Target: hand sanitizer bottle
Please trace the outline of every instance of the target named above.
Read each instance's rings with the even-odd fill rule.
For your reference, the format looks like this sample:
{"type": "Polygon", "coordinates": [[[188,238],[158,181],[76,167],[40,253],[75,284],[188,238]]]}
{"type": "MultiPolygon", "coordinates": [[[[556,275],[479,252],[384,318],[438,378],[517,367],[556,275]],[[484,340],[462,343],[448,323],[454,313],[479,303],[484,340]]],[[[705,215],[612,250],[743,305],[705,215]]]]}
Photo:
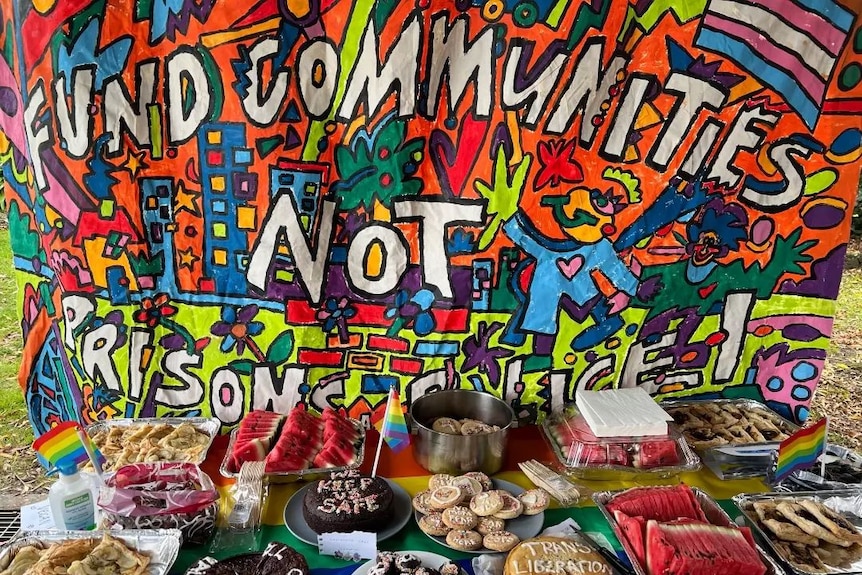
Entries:
{"type": "Polygon", "coordinates": [[[78,472],[76,464],[64,465],[59,468],[59,478],[49,490],[49,500],[56,528],[62,530],[91,530],[95,528],[95,506],[90,484],[78,472]]]}

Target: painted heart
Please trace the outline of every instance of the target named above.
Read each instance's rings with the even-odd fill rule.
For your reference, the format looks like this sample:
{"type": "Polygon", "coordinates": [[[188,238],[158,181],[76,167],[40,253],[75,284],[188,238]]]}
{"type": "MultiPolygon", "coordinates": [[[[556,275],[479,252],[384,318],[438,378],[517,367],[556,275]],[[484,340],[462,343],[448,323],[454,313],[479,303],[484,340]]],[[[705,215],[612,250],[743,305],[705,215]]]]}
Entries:
{"type": "Polygon", "coordinates": [[[479,156],[482,144],[489,129],[490,122],[478,120],[471,114],[464,117],[459,130],[457,142],[453,142],[447,133],[441,130],[433,130],[429,138],[429,155],[444,196],[454,196],[458,197],[462,194],[469,175],[479,156]]]}
{"type": "Polygon", "coordinates": [[[566,278],[571,280],[578,272],[582,267],[584,263],[584,257],[580,255],[576,255],[569,259],[558,258],[556,261],[557,266],[566,278]]]}
{"type": "Polygon", "coordinates": [[[715,289],[717,287],[717,283],[712,283],[712,284],[698,289],[698,293],[700,297],[704,299],[708,297],[715,289]]]}

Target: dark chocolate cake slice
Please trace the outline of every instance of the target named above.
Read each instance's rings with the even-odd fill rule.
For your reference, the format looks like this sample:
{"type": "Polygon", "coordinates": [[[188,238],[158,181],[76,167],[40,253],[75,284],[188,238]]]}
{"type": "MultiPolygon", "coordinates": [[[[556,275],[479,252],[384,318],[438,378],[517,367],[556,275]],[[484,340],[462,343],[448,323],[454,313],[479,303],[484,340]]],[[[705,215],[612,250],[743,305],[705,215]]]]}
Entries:
{"type": "Polygon", "coordinates": [[[252,575],[309,575],[309,567],[304,557],[294,549],[284,544],[276,542],[271,542],[264,551],[261,558],[252,575]]]}
{"type": "Polygon", "coordinates": [[[330,478],[319,481],[306,492],[303,503],[303,515],[310,528],[317,533],[362,531],[376,533],[384,529],[392,518],[394,494],[386,481],[380,477],[374,478],[361,475],[356,469],[332,474],[330,478]]]}

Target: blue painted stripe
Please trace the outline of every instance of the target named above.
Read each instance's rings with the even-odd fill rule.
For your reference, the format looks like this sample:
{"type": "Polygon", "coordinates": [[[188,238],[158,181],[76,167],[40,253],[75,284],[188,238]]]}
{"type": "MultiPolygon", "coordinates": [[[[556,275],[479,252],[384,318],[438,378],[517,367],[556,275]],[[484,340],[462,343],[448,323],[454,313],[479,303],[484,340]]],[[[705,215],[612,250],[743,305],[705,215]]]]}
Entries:
{"type": "Polygon", "coordinates": [[[420,341],[415,344],[414,353],[421,356],[453,356],[459,354],[459,343],[456,341],[420,341]]]}
{"type": "Polygon", "coordinates": [[[785,71],[769,63],[745,44],[725,34],[703,27],[700,31],[695,41],[697,46],[732,57],[736,64],[750,72],[757,79],[770,87],[785,99],[788,104],[802,117],[809,129],[814,129],[820,112],[817,104],[803,91],[794,78],[785,71]]]}
{"type": "Polygon", "coordinates": [[[854,19],[853,13],[849,11],[842,6],[830,0],[795,0],[795,2],[809,10],[818,14],[834,24],[843,31],[847,32],[851,29],[854,19]]]}

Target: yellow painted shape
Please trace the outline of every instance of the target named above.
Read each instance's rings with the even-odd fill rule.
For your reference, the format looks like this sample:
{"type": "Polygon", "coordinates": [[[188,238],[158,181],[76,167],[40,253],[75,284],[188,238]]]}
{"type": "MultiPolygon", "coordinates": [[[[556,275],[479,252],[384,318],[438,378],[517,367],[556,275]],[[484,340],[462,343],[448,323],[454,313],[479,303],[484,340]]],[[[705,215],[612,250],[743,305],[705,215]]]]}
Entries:
{"type": "Polygon", "coordinates": [[[661,123],[663,119],[661,114],[656,107],[651,104],[647,103],[642,106],[634,126],[636,130],[647,128],[661,123]]]}
{"type": "Polygon", "coordinates": [[[56,4],[56,0],[33,0],[33,6],[37,13],[44,15],[52,10],[56,4]]]}
{"type": "Polygon", "coordinates": [[[225,191],[226,184],[224,176],[211,176],[210,182],[212,189],[217,192],[221,192],[225,191]]]}
{"type": "Polygon", "coordinates": [[[512,110],[505,113],[505,117],[506,123],[512,142],[513,151],[512,156],[509,160],[508,165],[513,166],[519,164],[523,158],[523,151],[520,134],[520,129],[518,123],[518,119],[517,112],[512,110]]]}
{"type": "Polygon", "coordinates": [[[310,3],[306,0],[286,0],[286,5],[289,12],[297,18],[300,19],[306,16],[310,11],[310,3]]]}
{"type": "Polygon", "coordinates": [[[252,230],[256,229],[257,217],[256,211],[254,207],[244,206],[237,207],[237,226],[239,229],[252,230]]]}
{"type": "Polygon", "coordinates": [[[267,32],[273,31],[278,29],[280,18],[275,17],[256,24],[234,30],[207,34],[201,36],[200,41],[206,47],[210,48],[224,44],[244,40],[250,38],[261,36],[267,32]]]}
{"type": "Polygon", "coordinates": [[[227,264],[227,252],[223,249],[213,249],[213,263],[216,265],[221,265],[223,266],[227,264]]]}
{"type": "Polygon", "coordinates": [[[366,265],[366,275],[370,278],[379,278],[383,270],[383,251],[380,242],[375,242],[370,245],[367,256],[366,265]]]}

